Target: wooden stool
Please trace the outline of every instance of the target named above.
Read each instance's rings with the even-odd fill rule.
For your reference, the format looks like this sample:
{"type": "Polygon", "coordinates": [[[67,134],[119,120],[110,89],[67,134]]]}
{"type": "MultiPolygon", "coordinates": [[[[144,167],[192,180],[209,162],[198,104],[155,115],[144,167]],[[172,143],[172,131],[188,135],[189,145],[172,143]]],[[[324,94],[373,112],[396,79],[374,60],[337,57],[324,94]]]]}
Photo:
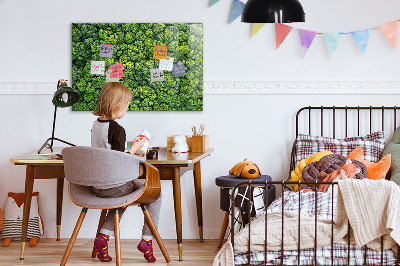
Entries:
{"type": "MultiPolygon", "coordinates": [[[[251,179],[246,179],[238,177],[231,175],[221,176],[216,178],[215,181],[216,185],[220,187],[220,209],[225,212],[224,220],[223,221],[219,239],[217,246],[219,248],[221,247],[223,242],[226,231],[228,225],[230,212],[230,200],[229,196],[230,194],[230,190],[234,188],[239,183],[248,181],[251,179]]],[[[275,197],[275,187],[271,186],[268,190],[267,206],[274,201],[275,197]]],[[[261,181],[265,182],[266,180],[273,181],[271,177],[267,175],[263,175],[251,180],[254,181],[261,181]]]]}

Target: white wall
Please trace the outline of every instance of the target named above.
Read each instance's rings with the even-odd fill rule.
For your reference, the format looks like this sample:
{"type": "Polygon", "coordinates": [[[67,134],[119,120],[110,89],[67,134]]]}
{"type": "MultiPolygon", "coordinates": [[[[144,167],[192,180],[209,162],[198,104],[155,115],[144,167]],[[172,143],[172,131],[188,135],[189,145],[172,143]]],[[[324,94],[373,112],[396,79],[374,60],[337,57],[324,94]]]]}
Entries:
{"type": "MultiPolygon", "coordinates": [[[[209,10],[207,0],[176,0],[118,1],[116,6],[109,6],[111,1],[97,0],[76,1],[56,1],[0,0],[0,83],[12,83],[55,82],[60,78],[71,78],[71,22],[204,22],[204,78],[206,82],[223,81],[399,81],[399,53],[392,50],[379,31],[372,31],[367,55],[362,56],[350,34],[343,36],[334,59],[330,59],[321,36],[317,37],[305,59],[301,59],[298,31],[291,32],[278,51],[274,51],[275,41],[273,25],[266,25],[254,38],[250,40],[251,26],[237,21],[231,25],[227,24],[231,0],[222,0],[209,10]]],[[[215,177],[226,174],[235,163],[247,157],[259,165],[263,174],[270,174],[276,181],[284,178],[288,170],[290,147],[294,137],[294,114],[300,107],[311,105],[398,105],[399,95],[357,94],[270,94],[241,95],[237,94],[220,95],[209,93],[204,95],[204,112],[130,112],[121,121],[131,139],[144,127],[153,133],[153,146],[165,146],[167,136],[178,133],[189,134],[192,124],[205,123],[215,152],[202,162],[203,205],[205,238],[218,238],[223,215],[219,208],[219,192],[214,182],[215,177]]],[[[51,133],[52,114],[51,95],[39,95],[34,93],[30,95],[0,94],[0,207],[4,207],[7,191],[22,192],[24,187],[25,168],[8,163],[9,158],[37,149],[51,133]]],[[[292,24],[296,27],[324,32],[357,30],[375,26],[398,19],[399,2],[386,0],[378,2],[372,0],[330,1],[302,0],[307,22],[292,24]]],[[[56,136],[79,145],[89,145],[91,124],[95,118],[88,112],[73,112],[68,109],[59,109],[56,136]]],[[[35,182],[34,190],[40,192],[40,209],[46,228],[46,237],[55,237],[56,180],[40,180],[35,182]]],[[[192,176],[187,172],[182,178],[183,237],[188,238],[197,238],[197,223],[192,176]]],[[[163,238],[175,238],[175,221],[172,215],[173,205],[171,182],[163,180],[162,187],[164,198],[159,229],[163,238]]],[[[139,208],[130,208],[121,223],[123,238],[139,238],[142,220],[139,208]]],[[[69,237],[80,210],[71,203],[65,189],[62,228],[62,237],[69,237]]],[[[79,237],[92,237],[96,228],[99,212],[90,210],[79,237]]]]}

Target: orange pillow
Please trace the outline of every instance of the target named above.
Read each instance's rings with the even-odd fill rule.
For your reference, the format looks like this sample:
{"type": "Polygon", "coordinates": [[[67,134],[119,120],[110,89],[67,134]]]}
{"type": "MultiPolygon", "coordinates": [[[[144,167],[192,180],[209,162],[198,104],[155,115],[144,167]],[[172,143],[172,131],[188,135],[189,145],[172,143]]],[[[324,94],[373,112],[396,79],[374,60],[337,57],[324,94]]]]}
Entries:
{"type": "Polygon", "coordinates": [[[367,161],[363,159],[363,151],[361,146],[356,147],[353,151],[346,157],[350,159],[355,159],[365,164],[367,168],[368,172],[368,179],[372,179],[376,180],[385,178],[387,173],[388,172],[391,165],[391,154],[388,154],[382,158],[379,162],[375,163],[367,161]]]}

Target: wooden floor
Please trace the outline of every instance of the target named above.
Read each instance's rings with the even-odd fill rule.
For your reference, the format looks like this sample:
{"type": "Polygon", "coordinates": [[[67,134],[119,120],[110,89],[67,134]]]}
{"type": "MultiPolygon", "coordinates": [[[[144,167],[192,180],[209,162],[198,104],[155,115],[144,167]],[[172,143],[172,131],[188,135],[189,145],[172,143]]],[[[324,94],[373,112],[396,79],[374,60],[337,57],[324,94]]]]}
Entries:
{"type": "MultiPolygon", "coordinates": [[[[169,265],[166,263],[156,242],[154,240],[153,247],[157,260],[155,264],[150,264],[143,258],[143,254],[136,249],[136,247],[140,240],[121,240],[122,254],[122,265],[167,265],[171,266],[176,265],[212,265],[213,259],[219,250],[216,248],[217,244],[217,240],[204,240],[204,242],[199,242],[199,240],[183,240],[183,261],[178,261],[178,252],[176,240],[163,240],[172,261],[169,265]]],[[[25,257],[24,261],[19,259],[20,249],[20,242],[12,241],[9,247],[4,247],[0,246],[0,265],[59,265],[68,243],[69,239],[63,239],[59,242],[54,239],[40,239],[36,247],[32,247],[26,246],[25,257]]],[[[113,258],[113,262],[109,263],[100,262],[99,260],[91,258],[91,253],[93,245],[93,240],[89,239],[77,239],[68,261],[67,265],[115,265],[114,259],[114,244],[112,238],[110,242],[109,253],[113,258]]]]}

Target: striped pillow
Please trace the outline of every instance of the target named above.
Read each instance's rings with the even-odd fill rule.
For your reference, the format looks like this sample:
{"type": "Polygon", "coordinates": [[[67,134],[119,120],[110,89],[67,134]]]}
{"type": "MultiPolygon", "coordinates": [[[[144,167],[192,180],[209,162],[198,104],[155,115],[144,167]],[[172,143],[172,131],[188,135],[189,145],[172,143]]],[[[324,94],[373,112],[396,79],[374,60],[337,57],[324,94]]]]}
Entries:
{"type": "Polygon", "coordinates": [[[342,139],[335,139],[327,137],[314,136],[299,134],[296,140],[295,153],[295,160],[296,166],[303,159],[320,151],[327,150],[337,154],[340,154],[347,157],[350,152],[358,146],[361,146],[364,152],[364,159],[371,162],[378,162],[381,158],[385,143],[384,142],[384,135],[383,131],[378,131],[362,137],[354,137],[342,139]]]}

